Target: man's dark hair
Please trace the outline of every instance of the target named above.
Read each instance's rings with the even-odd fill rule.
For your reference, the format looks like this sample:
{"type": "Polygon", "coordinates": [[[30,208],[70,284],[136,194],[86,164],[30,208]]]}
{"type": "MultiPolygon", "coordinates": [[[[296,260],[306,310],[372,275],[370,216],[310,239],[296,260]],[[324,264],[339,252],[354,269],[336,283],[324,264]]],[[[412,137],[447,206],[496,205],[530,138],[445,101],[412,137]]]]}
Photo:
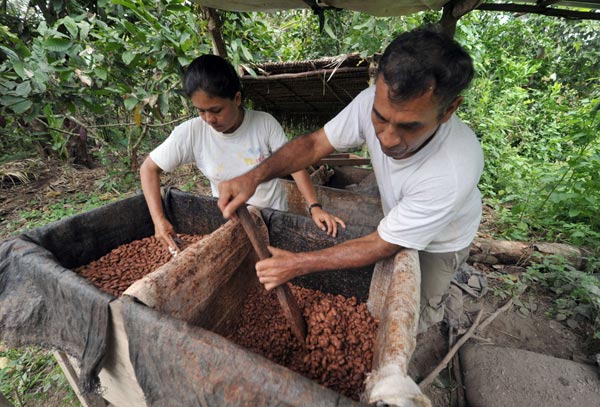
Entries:
{"type": "Polygon", "coordinates": [[[213,97],[217,97],[233,99],[238,91],[241,91],[241,82],[233,66],[227,61],[219,56],[207,54],[194,59],[187,69],[184,76],[184,91],[187,97],[191,97],[193,93],[200,90],[213,97]]]}
{"type": "Polygon", "coordinates": [[[413,99],[422,95],[432,88],[440,107],[440,114],[443,114],[452,101],[468,86],[474,75],[474,70],[471,57],[456,41],[432,27],[423,27],[401,34],[386,48],[380,60],[377,73],[381,76],[389,88],[388,96],[392,102],[401,102],[413,99]]]}

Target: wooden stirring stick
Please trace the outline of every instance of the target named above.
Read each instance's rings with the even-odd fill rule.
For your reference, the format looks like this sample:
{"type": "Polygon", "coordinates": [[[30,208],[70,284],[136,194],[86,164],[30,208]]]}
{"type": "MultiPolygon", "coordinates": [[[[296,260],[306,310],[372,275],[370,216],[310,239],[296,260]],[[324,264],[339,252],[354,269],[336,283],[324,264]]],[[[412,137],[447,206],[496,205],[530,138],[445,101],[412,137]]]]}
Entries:
{"type": "MultiPolygon", "coordinates": [[[[296,301],[287,284],[282,284],[274,289],[284,314],[290,325],[292,331],[302,345],[304,345],[306,336],[306,323],[302,316],[301,312],[296,301]]],[[[260,260],[272,257],[265,242],[260,236],[256,225],[246,206],[242,206],[235,211],[260,260]]]]}

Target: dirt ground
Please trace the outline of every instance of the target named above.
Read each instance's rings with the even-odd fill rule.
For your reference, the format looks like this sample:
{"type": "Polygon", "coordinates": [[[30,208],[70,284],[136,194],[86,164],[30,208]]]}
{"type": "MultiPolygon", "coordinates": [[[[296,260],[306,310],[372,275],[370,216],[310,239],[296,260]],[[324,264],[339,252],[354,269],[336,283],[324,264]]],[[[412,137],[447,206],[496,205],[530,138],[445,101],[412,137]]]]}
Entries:
{"type": "MultiPolygon", "coordinates": [[[[503,313],[478,336],[470,341],[528,350],[574,361],[593,364],[592,355],[600,352],[599,342],[592,340],[589,325],[582,321],[574,330],[563,323],[552,320],[547,315],[552,301],[546,294],[532,287],[523,294],[524,304],[536,304],[526,310],[517,306],[503,313]]],[[[15,179],[5,179],[0,188],[0,240],[27,226],[29,221],[26,213],[37,210],[48,214],[56,204],[72,205],[76,196],[98,194],[96,182],[107,177],[106,169],[99,167],[94,169],[78,168],[49,161],[32,161],[27,165],[28,181],[22,182],[15,179]]],[[[448,330],[445,324],[439,324],[417,338],[417,347],[410,366],[410,373],[417,383],[439,364],[448,351],[448,330]]],[[[456,406],[456,383],[445,370],[426,391],[435,406],[456,406]]],[[[201,194],[210,194],[210,187],[193,167],[185,167],[163,179],[163,185],[192,186],[192,191],[201,194]],[[193,185],[190,180],[196,180],[193,185]]],[[[484,319],[506,301],[493,296],[490,291],[479,301],[465,294],[464,318],[467,328],[481,307],[485,308],[484,319]]],[[[489,208],[484,208],[484,218],[480,231],[480,237],[489,237],[494,228],[493,214],[489,208]]],[[[133,190],[124,194],[114,191],[101,194],[101,199],[109,202],[137,193],[133,190]]],[[[61,405],[61,394],[55,394],[47,402],[46,407],[57,407],[61,405]]],[[[488,277],[488,284],[492,287],[498,282],[488,277]]],[[[482,273],[489,275],[491,270],[481,266],[482,273]]]]}

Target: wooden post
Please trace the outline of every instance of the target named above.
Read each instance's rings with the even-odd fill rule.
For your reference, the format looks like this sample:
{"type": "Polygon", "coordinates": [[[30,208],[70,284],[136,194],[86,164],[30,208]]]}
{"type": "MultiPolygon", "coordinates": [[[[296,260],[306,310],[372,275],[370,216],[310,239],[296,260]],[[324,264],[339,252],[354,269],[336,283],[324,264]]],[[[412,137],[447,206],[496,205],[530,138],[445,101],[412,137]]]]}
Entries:
{"type": "Polygon", "coordinates": [[[13,407],[11,403],[6,399],[2,393],[0,393],[0,407],[13,407]]]}
{"type": "Polygon", "coordinates": [[[77,382],[78,382],[78,375],[74,367],[65,353],[60,351],[54,351],[53,353],[59,365],[63,371],[70,385],[81,403],[83,407],[106,407],[106,403],[101,396],[94,394],[89,394],[85,395],[80,392],[77,382]]]}

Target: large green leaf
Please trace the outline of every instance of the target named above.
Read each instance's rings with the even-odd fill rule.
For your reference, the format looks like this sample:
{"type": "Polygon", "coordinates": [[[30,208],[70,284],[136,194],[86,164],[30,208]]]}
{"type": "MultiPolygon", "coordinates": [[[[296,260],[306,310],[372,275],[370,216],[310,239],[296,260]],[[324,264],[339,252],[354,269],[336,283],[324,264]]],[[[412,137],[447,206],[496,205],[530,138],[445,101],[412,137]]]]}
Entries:
{"type": "Polygon", "coordinates": [[[140,37],[140,39],[141,39],[145,38],[145,34],[139,27],[132,23],[128,21],[123,21],[124,26],[130,34],[136,38],[140,37]]]}
{"type": "Polygon", "coordinates": [[[127,110],[133,110],[138,103],[138,99],[134,97],[127,97],[124,101],[125,106],[127,110]]]}
{"type": "Polygon", "coordinates": [[[99,67],[94,69],[94,72],[97,77],[103,80],[106,80],[108,76],[108,71],[104,68],[99,67]]]}
{"type": "Polygon", "coordinates": [[[326,22],[324,25],[324,29],[325,31],[329,36],[330,37],[335,40],[337,37],[332,30],[331,26],[326,22]]]}
{"type": "Polygon", "coordinates": [[[159,102],[160,111],[163,115],[167,115],[169,111],[169,98],[168,94],[164,93],[159,96],[158,104],[159,102]]]}
{"type": "Polygon", "coordinates": [[[66,38],[60,38],[52,37],[47,39],[43,42],[43,46],[50,51],[61,52],[67,51],[73,44],[71,40],[66,38]]]}
{"type": "Polygon", "coordinates": [[[171,5],[167,5],[166,9],[171,12],[179,12],[186,13],[191,11],[189,7],[183,5],[169,4],[171,5]]]}
{"type": "Polygon", "coordinates": [[[23,97],[26,97],[30,95],[32,89],[30,81],[26,81],[21,83],[16,87],[15,91],[15,95],[23,97]]]}
{"type": "Polygon", "coordinates": [[[72,38],[77,38],[78,34],[78,28],[77,23],[69,16],[67,16],[62,19],[62,23],[69,32],[72,38]]]}
{"type": "Polygon", "coordinates": [[[79,38],[81,41],[85,41],[87,39],[91,26],[87,21],[81,21],[77,23],[77,27],[79,28],[79,38]]]}
{"type": "Polygon", "coordinates": [[[5,106],[9,108],[17,114],[21,114],[28,110],[32,106],[32,102],[24,98],[15,96],[5,95],[0,98],[0,103],[5,106]]]}
{"type": "Polygon", "coordinates": [[[17,54],[12,50],[4,46],[0,45],[0,50],[6,54],[9,58],[13,59],[17,59],[19,58],[17,54]]]}
{"type": "Polygon", "coordinates": [[[131,51],[125,51],[122,55],[122,61],[127,65],[128,65],[132,62],[136,55],[131,51]]]}
{"type": "Polygon", "coordinates": [[[24,65],[20,60],[17,60],[13,62],[13,68],[14,70],[21,79],[28,79],[28,77],[26,74],[25,70],[24,65]]]}

